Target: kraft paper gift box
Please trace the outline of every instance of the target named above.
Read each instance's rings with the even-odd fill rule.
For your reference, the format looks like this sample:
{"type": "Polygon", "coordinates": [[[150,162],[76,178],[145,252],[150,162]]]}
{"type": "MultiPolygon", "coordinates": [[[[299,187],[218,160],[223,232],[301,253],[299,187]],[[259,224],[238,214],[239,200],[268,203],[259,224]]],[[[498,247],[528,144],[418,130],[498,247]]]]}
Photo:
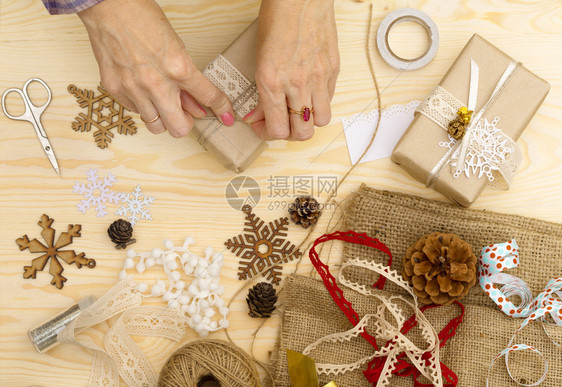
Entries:
{"type": "MultiPolygon", "coordinates": [[[[480,161],[490,158],[490,152],[496,145],[495,157],[509,159],[518,152],[506,153],[499,143],[504,140],[504,145],[514,145],[542,103],[549,91],[550,85],[518,63],[512,74],[493,100],[488,105],[480,121],[488,129],[494,132],[498,127],[502,131],[494,141],[480,132],[480,143],[468,142],[476,146],[467,157],[472,163],[470,168],[464,169],[456,178],[450,165],[446,165],[436,174],[436,165],[444,165],[439,162],[448,157],[447,153],[454,141],[447,133],[448,120],[455,118],[458,107],[468,105],[470,82],[472,74],[471,61],[478,65],[479,71],[479,80],[477,86],[477,99],[474,111],[475,115],[487,103],[507,68],[514,61],[508,55],[475,33],[463,49],[438,86],[420,105],[413,121],[393,151],[392,160],[402,166],[411,176],[436,190],[460,205],[468,207],[475,201],[490,180],[486,169],[476,168],[480,161]],[[440,114],[433,114],[436,110],[440,110],[440,114]],[[490,126],[491,122],[497,126],[490,126]],[[514,141],[508,140],[505,135],[514,141]]],[[[494,183],[500,182],[503,178],[494,170],[494,183]]],[[[513,170],[509,173],[514,174],[518,164],[507,165],[513,170]]],[[[509,179],[504,179],[508,182],[503,186],[509,186],[509,179]]]]}
{"type": "Polygon", "coordinates": [[[206,77],[229,97],[236,113],[236,120],[233,126],[224,126],[207,108],[207,117],[203,119],[196,119],[192,133],[200,144],[208,151],[213,154],[224,167],[239,173],[249,167],[267,146],[242,119],[248,113],[254,108],[258,100],[258,95],[255,83],[255,49],[257,37],[257,21],[254,21],[246,30],[206,67],[203,72],[206,77]]]}

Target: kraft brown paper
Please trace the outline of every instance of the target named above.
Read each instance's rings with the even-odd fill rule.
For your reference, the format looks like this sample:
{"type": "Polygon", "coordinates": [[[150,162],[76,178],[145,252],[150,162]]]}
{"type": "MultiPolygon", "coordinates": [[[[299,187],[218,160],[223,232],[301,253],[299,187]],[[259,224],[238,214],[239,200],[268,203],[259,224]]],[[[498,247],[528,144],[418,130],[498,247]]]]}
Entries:
{"type": "MultiPolygon", "coordinates": [[[[207,119],[195,119],[192,133],[200,144],[208,151],[215,156],[220,163],[226,168],[237,172],[241,172],[250,166],[267,147],[267,143],[261,140],[249,126],[241,120],[242,117],[237,116],[234,125],[230,127],[220,124],[211,111],[207,108],[207,119]]],[[[255,49],[257,37],[257,21],[254,21],[241,35],[228,46],[222,54],[229,61],[251,82],[255,82],[255,49]]]]}
{"type": "MultiPolygon", "coordinates": [[[[480,69],[480,75],[476,112],[485,104],[512,58],[475,33],[466,45],[440,83],[442,87],[461,101],[466,104],[468,100],[470,73],[470,59],[474,59],[480,69]]],[[[498,126],[516,142],[548,94],[550,86],[547,82],[520,65],[493,104],[489,107],[485,117],[491,122],[497,115],[500,119],[498,126]]],[[[448,149],[439,146],[440,141],[448,141],[447,132],[421,113],[416,113],[415,118],[393,151],[392,160],[403,167],[412,177],[425,184],[430,172],[448,149]]],[[[477,175],[467,178],[463,173],[456,180],[452,175],[448,164],[438,176],[433,188],[458,204],[467,207],[474,202],[488,183],[486,175],[478,179],[477,175]]]]}

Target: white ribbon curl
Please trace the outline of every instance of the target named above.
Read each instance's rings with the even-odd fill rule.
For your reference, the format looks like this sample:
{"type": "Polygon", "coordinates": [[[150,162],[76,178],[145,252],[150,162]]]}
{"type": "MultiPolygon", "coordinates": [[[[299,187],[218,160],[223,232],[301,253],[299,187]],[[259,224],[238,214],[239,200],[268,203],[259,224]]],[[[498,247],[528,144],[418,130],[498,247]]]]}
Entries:
{"type": "Polygon", "coordinates": [[[521,386],[537,386],[547,377],[548,364],[543,355],[535,347],[525,344],[512,344],[517,334],[528,324],[534,320],[540,321],[547,336],[557,347],[561,346],[549,336],[544,323],[562,327],[562,277],[556,277],[550,280],[543,291],[533,299],[531,290],[525,282],[519,278],[502,272],[508,269],[519,267],[519,247],[514,239],[507,242],[486,246],[482,249],[479,261],[479,281],[482,288],[507,316],[525,319],[513,335],[507,347],[496,356],[489,367],[486,382],[487,387],[489,374],[496,360],[504,355],[508,373],[512,380],[521,386]],[[512,375],[508,364],[509,353],[521,350],[529,350],[536,353],[544,359],[544,373],[536,382],[529,384],[520,383],[512,375]],[[520,304],[516,306],[509,300],[513,295],[521,298],[520,304]],[[496,283],[504,285],[501,289],[496,288],[496,283]],[[553,323],[545,319],[549,314],[552,319],[553,323]]]}

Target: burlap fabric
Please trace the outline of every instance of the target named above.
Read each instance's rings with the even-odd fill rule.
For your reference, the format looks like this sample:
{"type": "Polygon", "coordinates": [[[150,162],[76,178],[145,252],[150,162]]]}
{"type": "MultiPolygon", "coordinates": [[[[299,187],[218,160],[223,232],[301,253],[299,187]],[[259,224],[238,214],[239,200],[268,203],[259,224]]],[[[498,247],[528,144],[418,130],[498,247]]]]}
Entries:
{"type": "MultiPolygon", "coordinates": [[[[401,259],[408,247],[422,235],[435,231],[456,233],[473,246],[477,256],[482,246],[516,238],[520,248],[520,268],[508,272],[523,279],[530,287],[534,295],[543,290],[549,279],[562,274],[562,225],[545,222],[534,219],[485,211],[470,210],[402,194],[371,189],[364,185],[350,198],[346,214],[346,228],[377,237],[390,248],[394,256],[393,269],[401,272],[401,259]]],[[[484,386],[489,363],[507,344],[522,320],[506,317],[476,284],[462,301],[466,308],[465,317],[455,336],[441,350],[441,360],[458,375],[460,386],[484,386]]],[[[322,282],[305,277],[293,276],[286,279],[284,300],[285,310],[279,341],[272,357],[276,386],[290,386],[285,353],[286,347],[300,352],[312,342],[325,335],[350,329],[351,325],[327,293],[322,282]]],[[[548,339],[539,323],[533,322],[517,335],[516,342],[534,345],[543,353],[548,361],[548,376],[541,386],[562,387],[562,351],[548,339]]],[[[313,353],[316,361],[343,363],[355,361],[371,352],[371,348],[361,337],[350,343],[324,345],[313,353]]],[[[542,360],[536,355],[526,351],[519,351],[510,356],[510,367],[515,378],[524,384],[536,380],[542,375],[542,360]]],[[[343,376],[320,377],[322,384],[334,379],[340,387],[370,386],[358,369],[343,376]]],[[[426,312],[428,317],[438,331],[452,318],[458,314],[458,307],[448,306],[426,312]]],[[[345,258],[360,257],[386,262],[381,254],[367,247],[347,244],[344,251],[345,258]]],[[[377,302],[348,289],[345,293],[360,316],[376,307],[377,302]]],[[[516,385],[508,376],[504,362],[501,358],[494,366],[490,378],[491,387],[516,385]]],[[[347,277],[361,283],[374,283],[377,277],[358,270],[347,277]]],[[[412,378],[394,377],[391,381],[392,386],[413,386],[412,378]]],[[[560,343],[562,339],[561,328],[549,327],[548,333],[560,343]]],[[[394,292],[398,290],[387,282],[386,291],[394,292]]],[[[331,271],[335,276],[336,268],[332,263],[331,271]]]]}

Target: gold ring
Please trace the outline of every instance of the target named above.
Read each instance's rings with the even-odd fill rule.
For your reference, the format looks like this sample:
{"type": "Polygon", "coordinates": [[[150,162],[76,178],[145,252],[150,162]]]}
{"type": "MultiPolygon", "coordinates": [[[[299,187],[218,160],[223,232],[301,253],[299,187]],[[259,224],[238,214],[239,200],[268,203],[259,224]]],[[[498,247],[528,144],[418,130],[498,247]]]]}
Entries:
{"type": "Polygon", "coordinates": [[[142,116],[140,117],[143,122],[147,124],[153,123],[159,119],[160,118],[160,114],[157,114],[157,116],[151,120],[147,121],[145,121],[142,117],[142,116]]]}
{"type": "Polygon", "coordinates": [[[313,108],[309,108],[305,106],[303,106],[303,108],[299,111],[294,110],[289,107],[288,108],[288,109],[291,114],[295,114],[300,115],[305,122],[308,122],[310,119],[312,113],[314,113],[314,112],[313,108]]]}

